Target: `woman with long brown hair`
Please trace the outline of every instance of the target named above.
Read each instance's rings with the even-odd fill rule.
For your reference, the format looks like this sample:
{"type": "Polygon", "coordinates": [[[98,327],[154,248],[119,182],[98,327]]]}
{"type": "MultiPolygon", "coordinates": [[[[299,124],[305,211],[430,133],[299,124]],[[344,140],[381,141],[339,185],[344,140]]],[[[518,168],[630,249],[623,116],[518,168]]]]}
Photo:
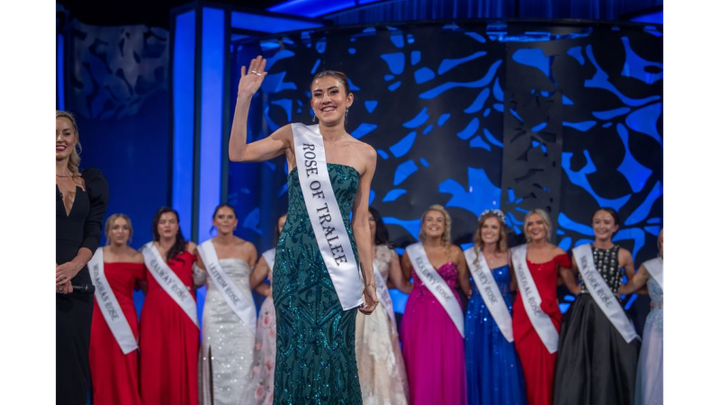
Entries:
{"type": "Polygon", "coordinates": [[[277,318],[277,356],[274,400],[280,403],[337,403],[358,404],[362,402],[355,355],[355,317],[358,310],[369,315],[378,303],[375,290],[368,216],[370,188],[376,165],[377,153],[371,146],[352,137],[345,129],[345,121],[354,100],[347,77],[339,71],[323,71],[315,75],[310,86],[310,104],[318,125],[287,124],[263,139],[247,144],[247,131],[250,103],[266,76],[266,60],[259,56],[251,61],[248,68],[242,67],[229,145],[230,160],[238,162],[258,162],[285,155],[288,166],[288,217],[278,242],[272,289],[277,318]]]}
{"type": "Polygon", "coordinates": [[[173,208],[163,207],[156,212],[153,221],[153,240],[142,247],[142,252],[147,270],[147,293],[141,315],[139,329],[141,396],[143,403],[158,405],[193,405],[198,403],[198,373],[199,327],[197,316],[195,289],[193,284],[192,269],[197,257],[196,253],[197,247],[194,242],[185,240],[180,228],[178,214],[173,208]]]}
{"type": "Polygon", "coordinates": [[[509,256],[508,243],[504,213],[496,209],[483,211],[478,220],[478,225],[474,235],[474,245],[464,252],[470,272],[461,272],[461,285],[469,300],[465,316],[466,363],[468,374],[468,405],[522,405],[526,403],[524,384],[521,367],[515,348],[512,327],[512,291],[516,290],[516,283],[509,256]]]}

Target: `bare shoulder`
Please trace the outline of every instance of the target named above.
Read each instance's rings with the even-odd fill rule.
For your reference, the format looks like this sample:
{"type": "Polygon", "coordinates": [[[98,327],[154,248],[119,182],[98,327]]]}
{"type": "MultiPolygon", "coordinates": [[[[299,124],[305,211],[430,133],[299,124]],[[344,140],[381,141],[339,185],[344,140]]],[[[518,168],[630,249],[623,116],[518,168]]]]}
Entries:
{"type": "Polygon", "coordinates": [[[237,240],[239,248],[244,251],[247,252],[257,255],[257,250],[254,244],[253,243],[243,239],[239,238],[237,240]]]}
{"type": "Polygon", "coordinates": [[[369,144],[361,141],[354,138],[352,138],[354,141],[356,150],[364,156],[368,158],[376,159],[377,153],[375,149],[369,144]]]}
{"type": "Polygon", "coordinates": [[[626,249],[621,247],[620,249],[619,247],[618,255],[622,257],[631,257],[630,251],[626,249]]]}
{"type": "Polygon", "coordinates": [[[623,261],[632,262],[632,256],[628,249],[622,248],[620,248],[618,252],[618,257],[620,261],[623,261]]]}
{"type": "Polygon", "coordinates": [[[557,246],[554,246],[553,249],[553,255],[556,256],[566,254],[567,252],[563,249],[557,246]]]}
{"type": "Polygon", "coordinates": [[[131,262],[136,263],[142,263],[144,262],[144,258],[142,254],[138,251],[132,248],[130,248],[130,256],[131,262]]]}
{"type": "Polygon", "coordinates": [[[377,153],[375,149],[370,145],[364,142],[358,140],[352,137],[353,147],[353,153],[357,154],[362,162],[362,166],[361,174],[364,174],[368,171],[374,172],[375,167],[377,159],[377,153]]]}
{"type": "Polygon", "coordinates": [[[196,254],[197,249],[197,245],[196,243],[192,241],[188,241],[186,245],[186,250],[192,254],[196,254]]]}
{"type": "Polygon", "coordinates": [[[449,249],[452,257],[457,260],[460,261],[464,260],[464,254],[462,250],[459,246],[452,244],[449,249]]]}

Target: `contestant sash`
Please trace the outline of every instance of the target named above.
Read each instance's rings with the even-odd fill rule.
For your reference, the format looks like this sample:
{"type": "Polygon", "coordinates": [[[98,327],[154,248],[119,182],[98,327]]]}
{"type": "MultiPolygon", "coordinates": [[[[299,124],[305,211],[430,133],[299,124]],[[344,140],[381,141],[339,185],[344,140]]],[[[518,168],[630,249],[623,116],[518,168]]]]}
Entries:
{"type": "Polygon", "coordinates": [[[603,278],[597,270],[593,258],[591,244],[584,244],[573,249],[573,253],[584,283],[586,288],[595,302],[627,343],[630,343],[634,338],[639,338],[632,324],[627,317],[619,302],[603,278]]]}
{"type": "Polygon", "coordinates": [[[464,251],[466,260],[472,274],[476,286],[482,297],[484,302],[501,332],[508,342],[513,342],[512,323],[512,319],[508,308],[490,269],[482,253],[476,254],[473,247],[464,251]]]}
{"type": "Polygon", "coordinates": [[[265,260],[270,270],[270,274],[272,275],[275,259],[276,248],[272,248],[262,253],[262,256],[265,260]]]}
{"type": "Polygon", "coordinates": [[[542,341],[546,348],[551,354],[557,351],[559,336],[558,332],[548,314],[542,311],[540,304],[542,300],[536,285],[527,265],[526,259],[527,253],[527,245],[523,244],[512,249],[512,258],[514,270],[517,279],[521,297],[527,314],[536,332],[542,341]]]}
{"type": "Polygon", "coordinates": [[[222,268],[217,257],[217,253],[211,240],[208,240],[198,246],[198,251],[205,266],[207,272],[215,286],[232,310],[245,325],[249,329],[255,334],[257,321],[255,307],[253,301],[241,292],[222,268]]]}
{"type": "Polygon", "coordinates": [[[118,302],[104,273],[104,269],[103,248],[98,248],[88,264],[92,282],[96,288],[95,298],[102,314],[109,328],[124,354],[130,353],[138,348],[137,342],[133,332],[118,302]]]}
{"type": "Polygon", "coordinates": [[[665,260],[658,257],[647,261],[643,264],[652,277],[659,286],[663,291],[663,295],[665,292],[665,260]]]}
{"type": "Polygon", "coordinates": [[[464,337],[464,319],[462,310],[458,301],[450,288],[440,274],[433,268],[421,243],[416,243],[406,247],[406,252],[409,256],[416,273],[421,280],[443,307],[455,325],[462,337],[464,337]]]}
{"type": "Polygon", "coordinates": [[[181,308],[195,325],[199,328],[197,313],[196,303],[188,288],[173,271],[162,259],[157,249],[152,241],[146,244],[142,250],[146,266],[153,277],[163,289],[181,308]]]}
{"type": "Polygon", "coordinates": [[[343,310],[349,310],[362,304],[362,291],[363,285],[354,253],[332,186],[328,172],[323,140],[318,125],[307,126],[293,122],[292,126],[298,175],[301,188],[309,217],[322,257],[332,281],[343,310]]]}
{"type": "Polygon", "coordinates": [[[392,325],[396,325],[395,320],[394,309],[392,301],[384,278],[375,264],[373,264],[374,275],[376,287],[376,293],[379,299],[386,311],[389,318],[391,319],[392,325]]]}

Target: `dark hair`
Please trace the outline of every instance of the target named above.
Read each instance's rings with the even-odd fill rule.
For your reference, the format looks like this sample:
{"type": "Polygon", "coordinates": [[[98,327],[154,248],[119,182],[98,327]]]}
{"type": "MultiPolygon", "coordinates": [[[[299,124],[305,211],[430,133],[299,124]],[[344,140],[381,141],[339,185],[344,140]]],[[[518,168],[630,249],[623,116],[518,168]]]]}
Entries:
{"type": "MultiPolygon", "coordinates": [[[[593,218],[599,211],[604,211],[608,213],[613,217],[615,224],[616,225],[620,226],[620,219],[619,215],[616,210],[610,207],[600,207],[602,208],[598,208],[593,214],[593,218]]],[[[617,231],[613,233],[613,237],[617,232],[617,231]]],[[[618,230],[619,232],[619,227],[618,230]]]]}
{"type": "Polygon", "coordinates": [[[179,214],[172,208],[166,206],[160,208],[156,213],[153,219],[153,227],[152,232],[154,241],[159,241],[160,237],[158,230],[159,221],[162,214],[167,213],[173,213],[176,217],[178,224],[178,230],[175,242],[167,253],[166,260],[168,263],[175,258],[181,253],[185,251],[187,242],[185,240],[179,225],[180,221],[179,214]]]}
{"type": "MultiPolygon", "coordinates": [[[[235,208],[231,205],[227,203],[220,203],[215,209],[213,213],[212,218],[214,220],[218,213],[220,209],[226,207],[232,210],[237,220],[237,214],[235,208]]],[[[212,236],[213,229],[217,228],[213,225],[212,225],[209,230],[209,234],[212,236]]]]}
{"type": "Polygon", "coordinates": [[[284,216],[287,217],[287,213],[283,213],[278,216],[276,221],[275,222],[275,241],[277,245],[277,241],[278,242],[281,231],[278,227],[279,220],[284,216]]]}
{"type": "Polygon", "coordinates": [[[231,205],[227,203],[222,203],[218,205],[214,211],[212,218],[214,219],[217,215],[218,211],[222,208],[226,207],[232,210],[237,219],[237,214],[235,208],[231,205]]]}
{"type": "MultiPolygon", "coordinates": [[[[346,96],[350,94],[350,90],[349,83],[347,76],[343,72],[331,70],[325,70],[316,74],[313,78],[312,82],[313,83],[318,79],[330,76],[335,78],[339,80],[343,85],[344,89],[346,93],[346,96]]],[[[312,83],[311,85],[312,88],[312,83]]]]}
{"type": "Polygon", "coordinates": [[[368,208],[369,213],[373,216],[376,226],[376,230],[374,242],[376,246],[385,245],[391,246],[388,230],[383,221],[381,215],[378,210],[372,207],[368,208]]]}

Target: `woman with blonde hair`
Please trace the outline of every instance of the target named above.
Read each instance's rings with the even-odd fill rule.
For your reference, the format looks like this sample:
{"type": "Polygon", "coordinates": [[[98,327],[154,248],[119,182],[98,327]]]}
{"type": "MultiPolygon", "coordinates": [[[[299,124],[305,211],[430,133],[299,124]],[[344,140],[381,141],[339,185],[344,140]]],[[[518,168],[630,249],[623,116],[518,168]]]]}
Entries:
{"type": "Polygon", "coordinates": [[[541,209],[534,209],[526,214],[523,228],[527,243],[512,249],[512,262],[519,289],[514,304],[512,327],[516,350],[520,359],[524,375],[527,401],[529,405],[548,405],[552,403],[554,372],[560,325],[562,316],[557,299],[558,276],[562,277],[571,292],[576,288],[570,268],[571,262],[566,252],[550,242],[553,229],[548,213],[541,209]]]}
{"type": "Polygon", "coordinates": [[[462,250],[451,242],[451,218],[443,206],[435,204],[429,207],[422,216],[421,223],[420,242],[407,247],[400,264],[407,275],[412,272],[414,282],[413,289],[408,299],[401,327],[403,350],[410,389],[409,404],[442,404],[453,405],[466,403],[466,382],[464,344],[464,321],[459,295],[455,289],[460,269],[466,265],[462,250]]]}
{"type": "Polygon", "coordinates": [[[89,375],[88,355],[93,309],[92,283],[87,265],[100,243],[102,222],[108,203],[108,185],[102,173],[96,169],[79,170],[80,159],[78,151],[80,147],[78,127],[74,117],[65,111],[56,111],[56,323],[56,403],[61,404],[85,404],[87,395],[89,375]],[[73,286],[83,287],[76,290],[73,286]]]}
{"type": "Polygon", "coordinates": [[[145,267],[142,254],[127,245],[133,234],[132,221],[124,214],[113,214],[106,221],[105,226],[106,246],[97,250],[90,267],[91,276],[98,292],[95,296],[95,306],[92,323],[89,360],[92,380],[93,404],[140,404],[138,371],[138,354],[137,350],[138,322],[133,297],[134,290],[139,288],[138,282],[145,279],[145,267]]]}

